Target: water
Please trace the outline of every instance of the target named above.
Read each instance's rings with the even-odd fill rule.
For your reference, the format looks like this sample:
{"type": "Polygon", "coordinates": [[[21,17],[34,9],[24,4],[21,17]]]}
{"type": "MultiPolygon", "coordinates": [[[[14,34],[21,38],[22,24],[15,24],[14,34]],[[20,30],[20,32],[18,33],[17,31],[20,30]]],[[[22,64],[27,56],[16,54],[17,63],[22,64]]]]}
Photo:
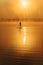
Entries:
{"type": "Polygon", "coordinates": [[[43,65],[43,22],[22,22],[22,27],[20,30],[19,26],[19,22],[0,22],[0,65],[21,65],[19,64],[24,65],[43,65]]]}

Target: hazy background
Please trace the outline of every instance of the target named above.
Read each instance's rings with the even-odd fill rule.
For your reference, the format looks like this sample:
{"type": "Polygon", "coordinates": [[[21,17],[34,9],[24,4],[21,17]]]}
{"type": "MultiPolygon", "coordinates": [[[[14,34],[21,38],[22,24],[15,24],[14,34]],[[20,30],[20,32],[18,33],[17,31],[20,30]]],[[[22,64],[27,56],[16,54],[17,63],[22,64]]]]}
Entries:
{"type": "Polygon", "coordinates": [[[23,1],[21,0],[0,0],[0,18],[18,18],[16,17],[23,18],[23,17],[30,18],[39,18],[43,19],[43,0],[27,0],[25,1],[29,2],[30,5],[26,8],[28,9],[24,9],[24,8],[20,6],[20,1],[23,1]]]}

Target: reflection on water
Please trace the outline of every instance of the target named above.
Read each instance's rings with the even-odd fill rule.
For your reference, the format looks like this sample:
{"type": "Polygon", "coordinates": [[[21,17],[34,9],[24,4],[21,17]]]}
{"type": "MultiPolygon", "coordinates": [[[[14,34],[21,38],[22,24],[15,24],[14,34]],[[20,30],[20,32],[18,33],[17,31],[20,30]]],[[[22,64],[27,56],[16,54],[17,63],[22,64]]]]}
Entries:
{"type": "Polygon", "coordinates": [[[24,29],[24,45],[26,42],[26,27],[22,28],[24,29]]]}
{"type": "MultiPolygon", "coordinates": [[[[19,64],[24,65],[30,65],[28,64],[33,65],[43,65],[43,21],[41,24],[37,23],[35,24],[31,23],[33,24],[26,26],[28,25],[22,26],[22,29],[19,29],[15,24],[11,24],[7,23],[6,25],[6,23],[2,24],[4,23],[0,24],[0,65],[7,65],[5,64],[10,65],[21,65],[19,64]]],[[[27,23],[26,22],[26,24],[27,24],[27,23]]]]}
{"type": "Polygon", "coordinates": [[[36,40],[37,42],[36,35],[35,36],[36,32],[34,32],[34,28],[32,27],[22,27],[22,29],[17,28],[19,29],[14,28],[17,29],[12,31],[14,32],[12,36],[11,34],[11,43],[17,51],[18,52],[24,55],[24,51],[26,54],[28,49],[29,52],[35,50],[31,48],[35,48],[33,47],[36,46],[36,40]]]}

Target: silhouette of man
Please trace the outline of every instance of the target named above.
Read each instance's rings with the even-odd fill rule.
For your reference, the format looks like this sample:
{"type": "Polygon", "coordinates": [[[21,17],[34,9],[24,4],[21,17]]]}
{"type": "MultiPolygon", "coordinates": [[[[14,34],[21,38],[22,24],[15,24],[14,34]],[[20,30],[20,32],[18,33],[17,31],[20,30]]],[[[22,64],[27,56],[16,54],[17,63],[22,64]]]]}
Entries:
{"type": "Polygon", "coordinates": [[[21,25],[21,21],[19,24],[19,28],[21,29],[22,28],[21,25]]]}
{"type": "Polygon", "coordinates": [[[21,28],[21,21],[19,24],[21,28]]]}

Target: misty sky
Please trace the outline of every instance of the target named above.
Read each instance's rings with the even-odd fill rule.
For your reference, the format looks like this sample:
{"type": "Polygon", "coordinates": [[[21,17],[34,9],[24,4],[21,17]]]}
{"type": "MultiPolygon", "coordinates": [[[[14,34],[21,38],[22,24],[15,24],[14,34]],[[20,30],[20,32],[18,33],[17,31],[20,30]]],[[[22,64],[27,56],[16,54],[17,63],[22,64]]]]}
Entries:
{"type": "Polygon", "coordinates": [[[21,0],[0,0],[0,18],[14,18],[19,17],[20,18],[26,16],[24,17],[28,17],[32,18],[30,17],[35,18],[33,17],[38,18],[43,18],[43,0],[25,0],[29,3],[30,1],[30,5],[28,6],[24,9],[22,9],[24,8],[20,6],[20,1],[23,1],[21,0]],[[26,10],[26,8],[27,8],[27,9],[26,10]]]}

